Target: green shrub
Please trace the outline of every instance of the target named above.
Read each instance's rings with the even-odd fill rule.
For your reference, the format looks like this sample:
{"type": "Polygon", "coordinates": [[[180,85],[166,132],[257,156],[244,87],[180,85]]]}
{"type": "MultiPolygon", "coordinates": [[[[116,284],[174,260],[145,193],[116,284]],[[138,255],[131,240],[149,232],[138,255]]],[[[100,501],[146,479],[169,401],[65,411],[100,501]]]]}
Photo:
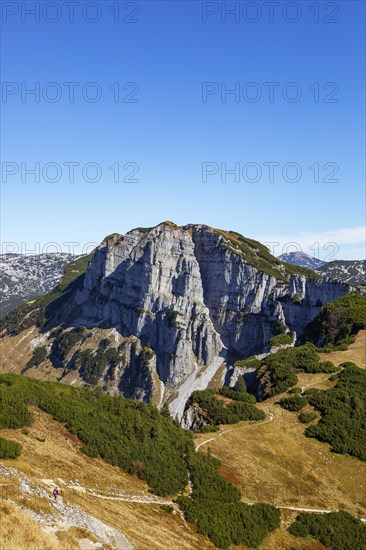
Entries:
{"type": "Polygon", "coordinates": [[[309,403],[320,412],[321,418],[319,422],[306,428],[305,435],[316,438],[331,445],[334,452],[347,453],[362,460],[366,460],[366,440],[364,436],[366,429],[366,371],[351,364],[338,374],[338,382],[334,387],[328,390],[319,390],[313,389],[306,392],[309,403]]]}
{"type": "Polygon", "coordinates": [[[293,336],[290,334],[281,334],[274,336],[270,339],[269,343],[271,348],[272,348],[284,345],[288,345],[292,344],[293,340],[293,336]]]}
{"type": "Polygon", "coordinates": [[[204,425],[202,426],[196,430],[197,432],[202,433],[214,433],[218,431],[219,431],[219,427],[216,425],[204,425]]]}
{"type": "Polygon", "coordinates": [[[290,394],[300,394],[302,393],[302,389],[301,388],[296,386],[296,387],[291,388],[288,392],[290,394]]]}
{"type": "Polygon", "coordinates": [[[168,312],[168,318],[170,326],[178,329],[180,326],[178,317],[183,315],[179,311],[173,310],[172,310],[168,312]]]}
{"type": "Polygon", "coordinates": [[[216,395],[217,391],[212,389],[208,389],[200,391],[194,391],[190,399],[191,403],[197,403],[207,414],[207,418],[211,425],[228,424],[238,423],[243,420],[264,420],[265,414],[255,406],[256,400],[253,396],[244,392],[238,392],[231,388],[224,389],[225,387],[218,392],[237,400],[225,406],[223,400],[217,399],[216,395]]]}
{"type": "Polygon", "coordinates": [[[148,482],[152,490],[159,495],[175,494],[184,489],[187,483],[187,467],[185,458],[187,449],[193,445],[190,434],[177,427],[170,418],[164,418],[157,409],[147,404],[105,394],[101,391],[91,391],[86,388],[77,388],[57,383],[44,382],[10,374],[0,375],[0,428],[20,428],[28,425],[33,421],[27,407],[31,404],[52,415],[54,419],[62,423],[84,443],[84,452],[90,456],[98,456],[132,474],[137,474],[148,482]],[[135,467],[138,462],[144,467],[138,473],[135,467]]]}
{"type": "Polygon", "coordinates": [[[299,414],[299,421],[302,423],[307,424],[316,419],[317,418],[317,414],[313,411],[304,411],[299,414]]]}
{"type": "Polygon", "coordinates": [[[269,533],[278,528],[280,524],[280,511],[269,504],[257,504],[252,506],[239,502],[232,502],[224,503],[210,500],[198,499],[191,499],[187,497],[180,497],[176,500],[184,512],[186,520],[197,525],[198,531],[204,535],[208,536],[217,548],[227,549],[230,545],[245,545],[251,548],[256,548],[262,543],[269,533]]]}
{"type": "MultiPolygon", "coordinates": [[[[78,369],[81,377],[84,381],[93,386],[97,384],[104,371],[108,368],[107,377],[108,380],[113,380],[115,376],[115,370],[117,366],[122,360],[122,356],[119,351],[120,350],[113,347],[106,348],[111,344],[107,338],[100,341],[97,351],[95,353],[90,349],[82,351],[78,350],[74,355],[72,364],[68,366],[74,369],[78,369]]],[[[142,354],[141,368],[145,367],[146,358],[143,351],[142,354]]]]}
{"type": "Polygon", "coordinates": [[[100,341],[99,345],[99,349],[102,351],[105,351],[111,344],[111,340],[108,338],[104,338],[100,341]]]}
{"type": "Polygon", "coordinates": [[[257,369],[261,366],[261,361],[255,357],[249,357],[248,359],[240,360],[235,362],[235,366],[241,368],[253,369],[257,369]]]}
{"type": "Polygon", "coordinates": [[[14,459],[18,457],[20,455],[21,451],[21,445],[17,442],[0,438],[0,459],[14,459]]]}
{"type": "Polygon", "coordinates": [[[347,339],[355,335],[360,330],[366,327],[366,297],[361,295],[357,292],[352,292],[340,298],[323,306],[319,314],[312,322],[307,325],[303,338],[304,342],[307,340],[317,345],[326,346],[330,352],[332,349],[329,345],[339,344],[343,340],[346,347],[348,343],[347,339]]]}
{"type": "Polygon", "coordinates": [[[319,364],[319,367],[322,369],[321,372],[327,373],[339,371],[340,369],[336,366],[330,361],[324,361],[319,364]]]}
{"type": "MultiPolygon", "coordinates": [[[[179,497],[177,501],[181,507],[187,520],[196,524],[200,532],[208,536],[218,546],[226,548],[231,544],[246,544],[252,547],[258,546],[270,532],[278,527],[280,520],[279,510],[267,504],[247,505],[242,503],[240,491],[219,474],[220,461],[210,456],[195,452],[191,435],[182,429],[169,417],[165,417],[155,408],[147,404],[105,394],[98,387],[93,390],[40,381],[11,374],[0,375],[0,405],[5,403],[11,407],[0,407],[0,427],[20,427],[31,420],[27,408],[30,404],[41,409],[63,424],[84,443],[83,452],[92,458],[99,457],[116,466],[147,481],[154,492],[162,496],[176,494],[184,490],[188,482],[188,470],[192,483],[192,497],[179,497]]],[[[0,440],[0,457],[12,458],[19,455],[20,447],[13,442],[0,440]]],[[[247,403],[235,402],[236,407],[247,403]]]]}
{"type": "Polygon", "coordinates": [[[220,462],[215,458],[197,453],[191,453],[188,458],[190,474],[193,487],[191,497],[178,497],[177,502],[184,512],[186,520],[197,525],[199,532],[208,536],[218,548],[228,548],[231,544],[238,545],[243,544],[254,548],[260,545],[269,533],[279,527],[280,521],[280,511],[274,507],[266,504],[259,504],[250,506],[240,502],[240,492],[228,482],[222,479],[218,472],[220,462]]]}
{"type": "Polygon", "coordinates": [[[26,366],[23,370],[22,373],[31,368],[34,366],[38,366],[46,359],[48,354],[46,345],[41,347],[38,347],[34,350],[32,358],[29,360],[26,366]]]}
{"type": "Polygon", "coordinates": [[[280,320],[278,320],[274,323],[273,330],[274,335],[284,334],[287,332],[287,328],[286,324],[282,321],[280,320]]]}
{"type": "Polygon", "coordinates": [[[330,550],[362,550],[366,548],[366,525],[362,523],[360,519],[354,517],[343,511],[326,514],[301,513],[295,521],[288,529],[291,534],[298,537],[305,537],[309,535],[318,540],[330,550]]]}
{"type": "Polygon", "coordinates": [[[249,403],[256,404],[256,400],[254,395],[248,393],[246,387],[244,377],[240,375],[237,381],[234,386],[235,387],[223,386],[218,392],[223,396],[227,397],[235,401],[239,401],[249,403]]]}
{"type": "Polygon", "coordinates": [[[52,347],[51,359],[54,365],[54,366],[58,366],[57,362],[64,362],[67,356],[72,349],[84,336],[85,328],[81,326],[70,330],[66,332],[62,332],[55,340],[52,347]]]}
{"type": "Polygon", "coordinates": [[[357,367],[357,366],[354,362],[348,361],[344,362],[343,361],[340,365],[343,369],[354,368],[352,367],[357,367]]]}
{"type": "Polygon", "coordinates": [[[302,346],[285,348],[267,356],[261,360],[261,365],[256,374],[256,381],[255,383],[258,389],[265,380],[265,384],[262,393],[264,399],[287,391],[298,383],[297,371],[309,373],[318,373],[323,372],[328,373],[340,370],[328,361],[321,364],[315,346],[307,344],[302,346]]]}
{"type": "Polygon", "coordinates": [[[233,388],[236,393],[241,394],[247,393],[246,392],[247,390],[245,381],[243,376],[241,375],[239,375],[238,379],[235,384],[233,388]]]}
{"type": "Polygon", "coordinates": [[[174,509],[173,506],[169,505],[165,505],[164,504],[160,505],[160,508],[164,511],[168,513],[173,513],[174,509]]]}
{"type": "Polygon", "coordinates": [[[280,403],[281,407],[287,410],[292,411],[298,411],[300,410],[307,405],[308,401],[307,398],[299,395],[294,396],[296,397],[285,398],[281,399],[279,403],[280,403]]]}

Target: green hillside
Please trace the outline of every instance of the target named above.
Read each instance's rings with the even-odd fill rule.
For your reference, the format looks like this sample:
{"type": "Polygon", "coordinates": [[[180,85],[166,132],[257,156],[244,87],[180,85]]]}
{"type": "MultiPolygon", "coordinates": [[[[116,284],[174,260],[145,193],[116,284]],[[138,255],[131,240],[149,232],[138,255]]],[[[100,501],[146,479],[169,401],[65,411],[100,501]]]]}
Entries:
{"type": "MultiPolygon", "coordinates": [[[[183,493],[188,484],[188,472],[191,478],[193,490],[191,496],[177,498],[189,522],[196,523],[200,532],[210,537],[219,548],[226,548],[231,544],[245,543],[256,548],[270,532],[279,526],[280,512],[275,507],[265,504],[250,506],[240,502],[240,491],[218,473],[220,462],[208,456],[195,452],[191,434],[178,426],[165,412],[161,413],[151,405],[105,394],[98,388],[92,391],[85,388],[77,388],[57,383],[44,382],[12,374],[0,375],[0,428],[18,429],[29,425],[34,421],[28,406],[36,406],[66,426],[69,432],[76,435],[84,444],[82,451],[91,457],[99,457],[116,466],[147,481],[152,491],[161,496],[183,493]]],[[[0,458],[16,458],[20,451],[19,444],[8,440],[0,439],[0,458]]]]}

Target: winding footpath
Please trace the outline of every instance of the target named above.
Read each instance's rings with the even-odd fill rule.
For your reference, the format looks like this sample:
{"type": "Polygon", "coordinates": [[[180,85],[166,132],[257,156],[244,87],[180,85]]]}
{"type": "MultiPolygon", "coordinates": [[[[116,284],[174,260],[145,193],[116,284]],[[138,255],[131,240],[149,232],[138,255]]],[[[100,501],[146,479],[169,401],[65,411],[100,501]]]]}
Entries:
{"type": "Polygon", "coordinates": [[[274,421],[274,415],[272,411],[271,412],[270,410],[268,419],[261,422],[256,422],[252,424],[246,424],[242,426],[237,426],[237,427],[224,430],[221,429],[219,433],[215,436],[198,444],[195,448],[196,452],[204,445],[230,432],[237,430],[246,428],[247,429],[264,425],[274,421]]]}
{"type": "MultiPolygon", "coordinates": [[[[241,429],[250,429],[268,424],[274,421],[275,416],[270,407],[269,408],[269,415],[267,420],[260,422],[256,422],[252,424],[247,424],[224,430],[221,429],[219,433],[215,436],[208,439],[198,444],[195,448],[196,452],[203,446],[230,432],[241,429]]],[[[300,512],[317,513],[321,514],[328,513],[337,512],[340,510],[318,509],[306,508],[300,507],[296,507],[284,505],[280,505],[276,504],[275,506],[280,509],[288,510],[293,511],[300,512]]],[[[328,376],[328,377],[306,386],[302,387],[302,395],[306,388],[315,385],[319,384],[324,381],[329,379],[332,374],[328,376]]],[[[244,503],[250,505],[254,505],[257,503],[243,500],[244,503]]],[[[360,517],[359,518],[362,522],[366,523],[366,518],[360,517]]]]}
{"type": "Polygon", "coordinates": [[[35,501],[40,499],[49,502],[53,512],[47,512],[36,511],[28,507],[24,504],[19,504],[10,498],[6,499],[6,488],[2,488],[3,494],[3,498],[33,518],[45,532],[51,533],[61,530],[66,530],[72,527],[78,527],[86,530],[96,537],[99,543],[94,543],[87,538],[81,539],[81,548],[85,550],[101,548],[106,544],[110,546],[115,550],[134,550],[134,546],[122,532],[97,518],[78,505],[67,502],[60,496],[57,500],[53,500],[52,495],[52,488],[59,484],[52,480],[31,480],[14,468],[8,467],[0,462],[0,472],[1,476],[8,480],[17,480],[22,494],[28,498],[35,501]]]}

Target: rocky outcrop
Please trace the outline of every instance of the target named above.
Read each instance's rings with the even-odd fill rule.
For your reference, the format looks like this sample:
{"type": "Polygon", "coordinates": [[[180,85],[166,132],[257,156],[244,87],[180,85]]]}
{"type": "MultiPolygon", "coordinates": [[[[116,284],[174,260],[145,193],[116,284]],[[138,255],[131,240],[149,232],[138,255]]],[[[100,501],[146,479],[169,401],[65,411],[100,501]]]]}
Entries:
{"type": "Polygon", "coordinates": [[[47,327],[84,325],[89,328],[114,329],[123,339],[134,338],[136,343],[123,364],[115,369],[114,390],[122,391],[126,396],[155,402],[158,406],[167,402],[173,415],[182,419],[186,402],[195,389],[204,389],[219,371],[225,361],[229,370],[235,359],[269,351],[269,342],[280,324],[300,336],[308,322],[316,316],[322,305],[350,292],[351,286],[322,278],[311,272],[291,271],[258,243],[229,232],[225,232],[201,225],[178,227],[168,221],[148,230],[136,229],[123,236],[115,234],[105,239],[95,252],[86,272],[70,295],[56,309],[52,321],[47,327]],[[149,350],[149,360],[141,360],[141,350],[149,350]]]}
{"type": "Polygon", "coordinates": [[[228,248],[224,237],[213,230],[198,225],[193,231],[193,238],[196,248],[196,256],[200,266],[205,303],[208,307],[215,327],[227,348],[238,357],[253,355],[264,351],[274,333],[275,323],[284,322],[297,336],[301,335],[305,327],[317,314],[323,304],[336,299],[349,292],[350,288],[347,284],[342,284],[334,281],[308,277],[298,274],[290,274],[287,283],[244,261],[241,256],[228,248]]]}
{"type": "Polygon", "coordinates": [[[226,351],[222,341],[212,322],[209,311],[204,302],[202,282],[193,239],[188,231],[166,224],[162,224],[147,233],[136,230],[123,237],[115,235],[103,242],[96,252],[87,272],[82,289],[76,293],[75,302],[81,309],[82,318],[88,323],[115,327],[125,336],[133,335],[154,351],[159,379],[164,385],[164,401],[169,401],[172,413],[179,416],[183,413],[185,402],[193,390],[204,387],[222,364],[226,351]]]}

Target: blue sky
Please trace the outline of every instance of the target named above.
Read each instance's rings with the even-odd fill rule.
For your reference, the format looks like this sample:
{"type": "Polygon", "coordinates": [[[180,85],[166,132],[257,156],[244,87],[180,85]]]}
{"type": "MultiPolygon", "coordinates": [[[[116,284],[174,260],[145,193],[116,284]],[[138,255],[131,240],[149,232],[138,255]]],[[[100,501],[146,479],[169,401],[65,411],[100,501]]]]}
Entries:
{"type": "Polygon", "coordinates": [[[68,242],[97,243],[107,234],[126,231],[137,226],[151,226],[169,218],[178,224],[199,223],[230,229],[263,241],[276,243],[274,250],[279,255],[286,243],[296,242],[304,251],[328,259],[364,258],[365,193],[364,178],[365,157],[364,66],[365,26],[364,2],[320,2],[318,15],[311,8],[314,2],[295,2],[295,8],[286,9],[287,1],[276,5],[272,23],[265,2],[257,2],[257,11],[246,2],[237,2],[240,12],[231,16],[222,10],[234,8],[235,2],[166,1],[106,2],[80,2],[75,8],[73,23],[63,2],[43,13],[44,2],[3,2],[2,47],[2,241],[22,250],[39,250],[52,241],[65,250],[68,242]],[[39,181],[25,170],[33,168],[39,163],[39,181]],[[23,9],[39,8],[39,21],[23,9]],[[74,82],[74,102],[70,100],[68,82],[74,82]],[[76,163],[73,182],[68,163],[76,163]],[[25,93],[38,87],[39,97],[25,93]],[[115,182],[117,162],[120,168],[119,181],[115,182]],[[120,10],[117,23],[112,8],[120,10]],[[116,102],[117,86],[121,94],[116,102]],[[235,88],[236,94],[224,94],[235,88]]]}

